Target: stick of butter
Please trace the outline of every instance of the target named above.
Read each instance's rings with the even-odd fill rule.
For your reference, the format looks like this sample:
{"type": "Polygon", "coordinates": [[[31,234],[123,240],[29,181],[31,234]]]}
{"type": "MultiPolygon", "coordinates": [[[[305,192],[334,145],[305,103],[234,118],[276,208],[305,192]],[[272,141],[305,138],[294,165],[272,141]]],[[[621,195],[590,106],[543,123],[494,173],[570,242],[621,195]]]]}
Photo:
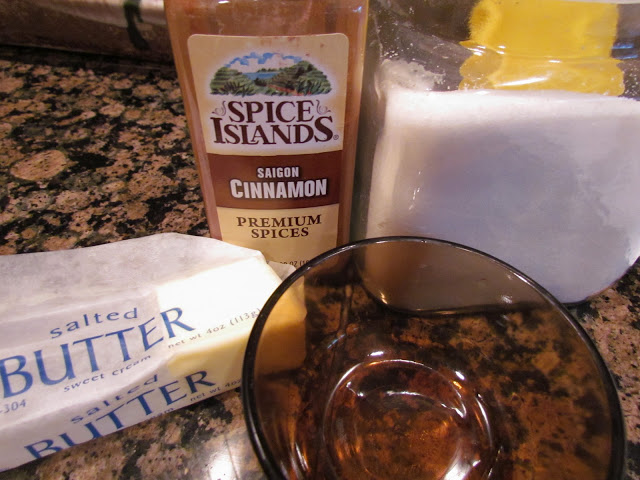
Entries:
{"type": "Polygon", "coordinates": [[[304,277],[300,277],[285,291],[274,306],[264,327],[258,348],[256,368],[258,374],[263,375],[280,372],[300,367],[306,356],[306,331],[305,320],[307,312],[305,304],[304,277]]]}
{"type": "Polygon", "coordinates": [[[239,386],[243,356],[250,331],[264,303],[282,280],[259,252],[208,238],[174,234],[160,234],[105,245],[64,251],[24,254],[0,257],[0,277],[11,280],[0,287],[0,404],[9,406],[0,423],[0,470],[8,469],[83,442],[100,437],[160,414],[171,411],[239,386]]]}

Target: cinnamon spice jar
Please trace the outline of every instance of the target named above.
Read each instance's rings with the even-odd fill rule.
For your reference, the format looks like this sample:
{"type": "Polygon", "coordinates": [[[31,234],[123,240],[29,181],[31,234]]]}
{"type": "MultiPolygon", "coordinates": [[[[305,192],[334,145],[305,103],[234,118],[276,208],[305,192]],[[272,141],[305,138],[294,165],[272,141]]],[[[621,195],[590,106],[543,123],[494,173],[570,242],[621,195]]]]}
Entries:
{"type": "Polygon", "coordinates": [[[267,259],[299,266],[315,256],[348,240],[367,16],[367,0],[165,0],[165,12],[201,184],[211,236],[228,242],[262,251],[267,259]]]}

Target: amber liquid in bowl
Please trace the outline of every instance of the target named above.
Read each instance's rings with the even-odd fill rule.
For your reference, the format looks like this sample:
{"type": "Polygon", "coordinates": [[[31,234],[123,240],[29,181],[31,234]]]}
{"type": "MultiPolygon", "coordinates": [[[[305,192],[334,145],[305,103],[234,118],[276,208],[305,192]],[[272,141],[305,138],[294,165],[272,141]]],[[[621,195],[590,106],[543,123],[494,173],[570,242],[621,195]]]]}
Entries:
{"type": "Polygon", "coordinates": [[[459,372],[436,370],[417,362],[402,360],[381,360],[358,365],[350,370],[332,392],[323,421],[324,434],[330,458],[335,470],[340,470],[342,478],[361,478],[365,473],[372,478],[461,478],[476,479],[487,478],[498,457],[500,442],[495,438],[491,424],[497,420],[489,417],[489,412],[481,397],[459,372]]]}

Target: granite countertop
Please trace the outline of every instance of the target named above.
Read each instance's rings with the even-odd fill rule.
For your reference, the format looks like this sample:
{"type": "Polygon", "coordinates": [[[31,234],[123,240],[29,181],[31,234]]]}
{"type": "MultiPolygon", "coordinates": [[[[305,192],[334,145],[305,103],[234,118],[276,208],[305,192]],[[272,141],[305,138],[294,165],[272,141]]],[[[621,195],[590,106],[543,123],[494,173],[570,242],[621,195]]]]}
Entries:
{"type": "MultiPolygon", "coordinates": [[[[180,93],[173,65],[63,52],[4,46],[0,48],[0,255],[85,247],[163,232],[209,236],[180,93]]],[[[239,391],[234,390],[0,474],[0,480],[19,479],[241,479],[264,478],[247,438],[239,391]]],[[[640,263],[636,264],[621,280],[592,300],[570,309],[595,342],[616,380],[627,427],[628,449],[628,480],[640,480],[640,375],[638,352],[640,348],[640,263]]]]}

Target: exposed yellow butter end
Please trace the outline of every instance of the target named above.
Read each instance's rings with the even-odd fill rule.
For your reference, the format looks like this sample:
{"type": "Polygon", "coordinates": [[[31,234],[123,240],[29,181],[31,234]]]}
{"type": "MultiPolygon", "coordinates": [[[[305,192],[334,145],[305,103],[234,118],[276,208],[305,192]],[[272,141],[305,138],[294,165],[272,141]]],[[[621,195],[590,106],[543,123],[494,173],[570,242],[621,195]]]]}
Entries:
{"type": "Polygon", "coordinates": [[[307,311],[305,306],[304,285],[304,279],[300,278],[282,295],[272,310],[263,330],[258,348],[256,370],[261,374],[275,373],[298,367],[303,363],[306,353],[305,319],[307,311]]]}
{"type": "MultiPolygon", "coordinates": [[[[193,374],[194,372],[205,371],[211,379],[224,386],[240,379],[244,354],[250,331],[250,327],[235,330],[231,333],[200,341],[189,342],[188,346],[174,352],[166,364],[170,374],[178,378],[193,374]]],[[[240,386],[238,382],[233,386],[240,386]]]]}
{"type": "Polygon", "coordinates": [[[172,376],[178,378],[202,371],[207,372],[206,380],[214,383],[223,391],[239,386],[245,350],[251,330],[261,308],[282,280],[261,256],[254,256],[223,264],[213,269],[158,286],[156,290],[158,303],[163,310],[171,309],[172,337],[168,344],[171,354],[167,362],[167,369],[172,376]]]}

